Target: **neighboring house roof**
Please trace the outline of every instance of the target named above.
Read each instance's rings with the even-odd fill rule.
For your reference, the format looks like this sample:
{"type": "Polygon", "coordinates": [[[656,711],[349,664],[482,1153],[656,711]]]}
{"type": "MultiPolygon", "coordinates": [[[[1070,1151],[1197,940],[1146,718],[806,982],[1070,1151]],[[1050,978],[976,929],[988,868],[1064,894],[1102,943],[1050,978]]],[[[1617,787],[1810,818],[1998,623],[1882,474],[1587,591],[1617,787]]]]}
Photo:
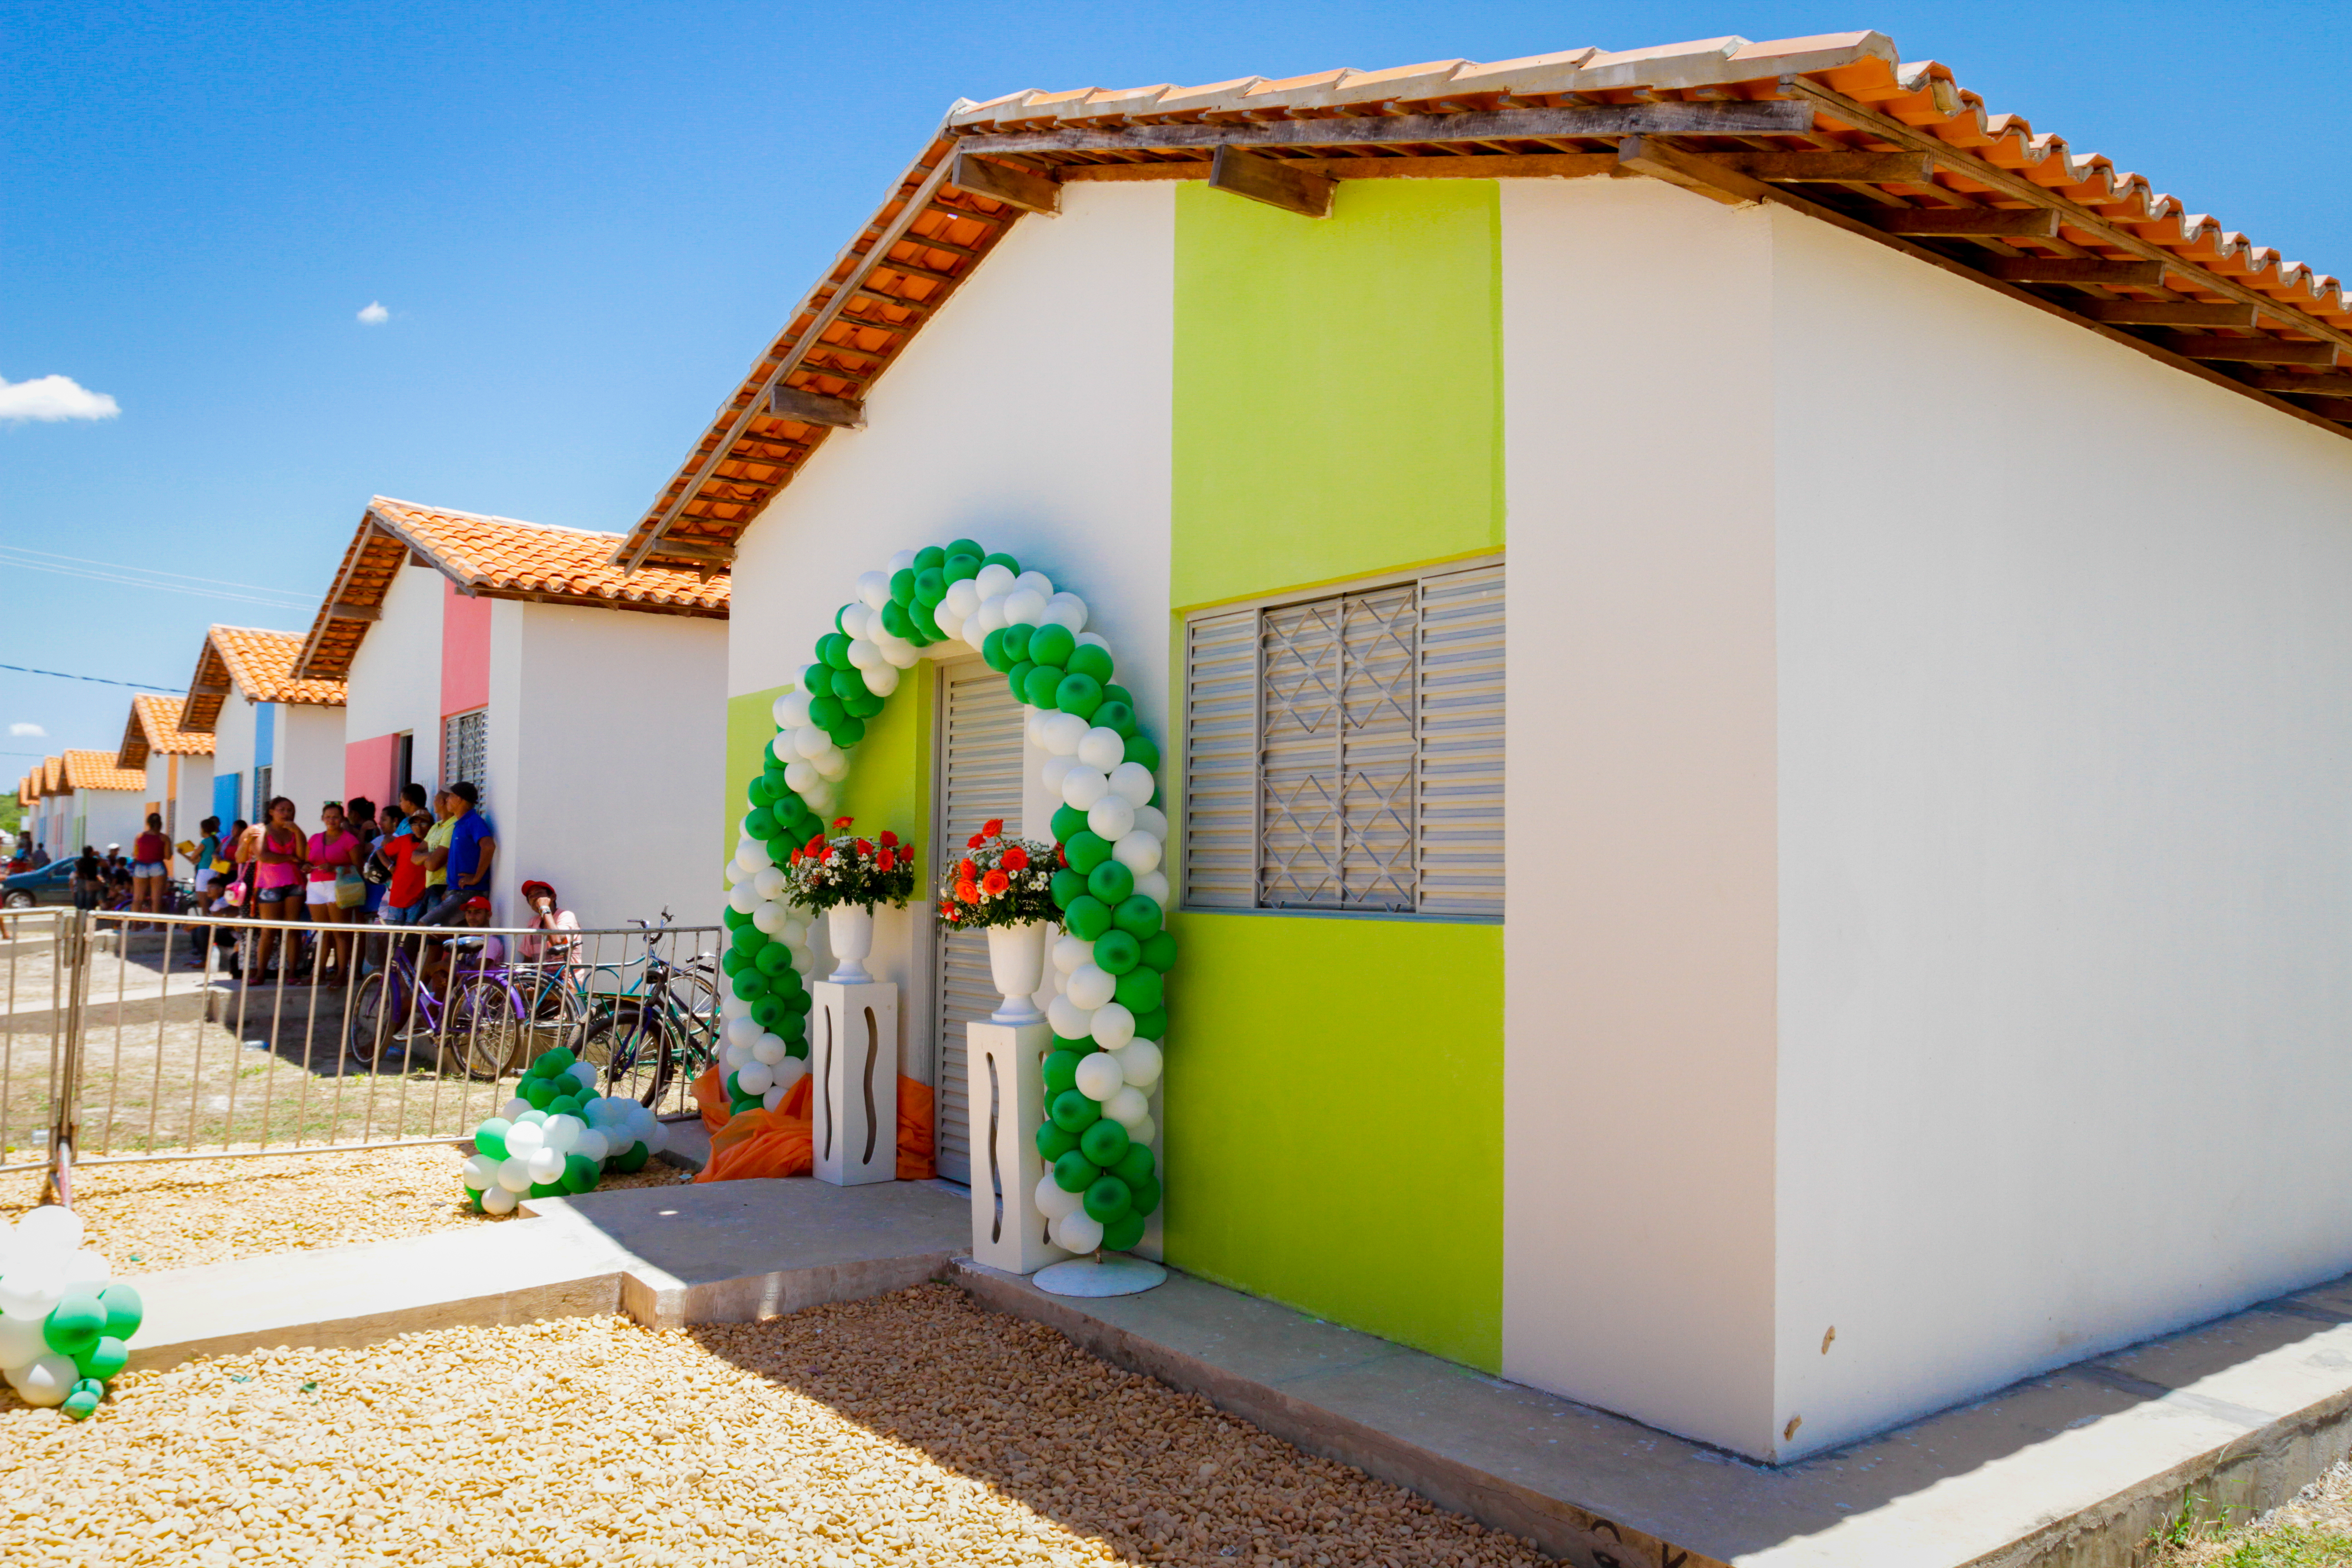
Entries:
{"type": "Polygon", "coordinates": [[[147,783],[143,769],[129,769],[118,765],[114,754],[98,750],[68,750],[62,755],[62,770],[66,793],[91,790],[142,791],[147,783]]]}
{"type": "Polygon", "coordinates": [[[220,707],[232,689],[252,701],[342,706],[345,700],[344,683],[339,679],[297,679],[293,670],[304,641],[298,633],[216,626],[209,628],[194,675],[179,711],[178,725],[184,732],[210,734],[215,729],[220,707]]]}
{"type": "Polygon", "coordinates": [[[1249,78],[1202,87],[1016,93],[984,103],[960,102],[737,387],[614,557],[622,563],[729,562],[736,539],[835,427],[859,423],[869,388],[1025,210],[1049,210],[1070,180],[1202,179],[1283,205],[1328,198],[1329,178],[1622,174],[1654,176],[1726,202],[1772,201],[1883,243],[2331,431],[2352,437],[2352,375],[2326,374],[2352,357],[2352,306],[2338,281],[2257,246],[2098,155],[2079,153],[2016,116],[1992,114],[1935,61],[1905,63],[1885,35],[1869,32],[1758,43],[1732,37],[1616,53],[1586,48],[1486,65],[1454,59],[1371,73],[1345,69],[1278,80],[1249,78]]]}
{"type": "Polygon", "coordinates": [[[39,775],[37,772],[27,774],[20,781],[17,799],[21,807],[29,808],[37,805],[40,795],[37,781],[39,775]]]}
{"type": "Polygon", "coordinates": [[[183,702],[163,697],[142,694],[133,696],[122,743],[117,754],[118,766],[144,770],[151,752],[188,755],[210,755],[214,749],[214,735],[183,731],[178,722],[183,702]]]}
{"type": "Polygon", "coordinates": [[[53,795],[67,792],[63,759],[58,756],[51,756],[45,759],[39,773],[41,795],[53,795]]]}
{"type": "Polygon", "coordinates": [[[295,666],[304,677],[343,679],[369,625],[379,616],[394,577],[410,559],[436,568],[468,595],[723,619],[730,606],[730,582],[711,566],[677,571],[659,567],[626,574],[611,561],[622,536],[436,508],[379,496],[372,499],[295,666]]]}

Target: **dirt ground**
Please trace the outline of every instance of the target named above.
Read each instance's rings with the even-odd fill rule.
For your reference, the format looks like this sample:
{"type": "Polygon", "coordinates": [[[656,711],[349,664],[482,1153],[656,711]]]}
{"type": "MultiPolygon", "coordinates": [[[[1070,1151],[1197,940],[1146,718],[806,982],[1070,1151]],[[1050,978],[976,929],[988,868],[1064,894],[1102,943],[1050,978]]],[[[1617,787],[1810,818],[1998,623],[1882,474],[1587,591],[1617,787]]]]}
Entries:
{"type": "Polygon", "coordinates": [[[2352,1563],[2352,1462],[2336,1466],[2283,1507],[2234,1530],[2186,1527],[2172,1532],[2172,1540],[2153,1561],[2150,1568],[2345,1568],[2352,1563]]]}
{"type": "Polygon", "coordinates": [[[516,1564],[1070,1565],[1108,1563],[1511,1565],[1543,1562],[1535,1550],[1343,1465],[1310,1457],[1191,1395],[1108,1366],[1042,1325],[984,1311],[951,1287],[933,1286],[755,1323],[656,1333],[613,1316],[418,1333],[366,1350],[259,1352],[124,1377],[113,1401],[79,1426],[0,1395],[0,1561],[15,1564],[516,1564]]]}
{"type": "MultiPolygon", "coordinates": [[[[105,1254],[117,1275],[133,1275],[278,1252],[397,1238],[468,1225],[504,1223],[465,1204],[459,1178],[465,1150],[446,1145],[336,1153],[78,1166],[74,1208],[84,1216],[89,1244],[105,1254]]],[[[39,1172],[0,1174],[0,1217],[12,1218],[38,1201],[39,1172]]],[[[657,1160],[635,1174],[607,1174],[598,1190],[674,1184],[685,1173],[657,1160]]]]}

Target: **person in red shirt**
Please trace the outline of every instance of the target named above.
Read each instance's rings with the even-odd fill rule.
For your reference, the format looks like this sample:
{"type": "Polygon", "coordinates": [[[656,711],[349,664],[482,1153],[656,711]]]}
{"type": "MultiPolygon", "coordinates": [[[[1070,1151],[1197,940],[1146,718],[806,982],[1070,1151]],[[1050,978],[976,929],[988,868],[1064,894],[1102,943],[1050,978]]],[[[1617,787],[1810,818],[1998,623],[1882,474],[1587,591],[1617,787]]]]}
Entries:
{"type": "Polygon", "coordinates": [[[166,913],[171,846],[163,832],[162,815],[151,812],[145,818],[145,830],[134,838],[131,870],[134,912],[166,913]]]}
{"type": "Polygon", "coordinates": [[[391,875],[379,912],[382,922],[390,927],[420,924],[427,902],[425,835],[433,824],[430,815],[417,811],[387,839],[382,852],[391,867],[391,875]]]}

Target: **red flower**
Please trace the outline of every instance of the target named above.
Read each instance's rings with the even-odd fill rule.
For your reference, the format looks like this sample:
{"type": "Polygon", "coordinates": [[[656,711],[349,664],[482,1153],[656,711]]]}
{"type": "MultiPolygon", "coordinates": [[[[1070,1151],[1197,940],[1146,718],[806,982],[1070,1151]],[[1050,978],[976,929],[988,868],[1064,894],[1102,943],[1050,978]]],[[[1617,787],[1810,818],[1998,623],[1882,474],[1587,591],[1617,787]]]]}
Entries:
{"type": "Polygon", "coordinates": [[[877,860],[877,869],[885,873],[892,871],[895,866],[895,857],[892,850],[887,847],[880,851],[877,860]]]}
{"type": "Polygon", "coordinates": [[[849,816],[844,816],[834,819],[832,826],[836,829],[845,829],[850,826],[855,818],[849,816]]]}
{"type": "Polygon", "coordinates": [[[974,883],[969,880],[962,880],[958,883],[956,889],[957,897],[962,901],[968,903],[975,903],[979,901],[979,892],[974,883]]]}
{"type": "Polygon", "coordinates": [[[942,918],[950,920],[954,919],[956,911],[952,900],[942,902],[940,908],[940,912],[942,918]]]}
{"type": "Polygon", "coordinates": [[[1016,844],[1006,851],[1002,858],[1001,864],[1009,871],[1018,871],[1027,868],[1030,863],[1025,849],[1016,844]]]}
{"type": "Polygon", "coordinates": [[[895,846],[899,842],[894,832],[886,829],[879,837],[878,842],[885,846],[895,846]]]}
{"type": "Polygon", "coordinates": [[[967,839],[967,847],[977,848],[981,847],[984,841],[982,834],[975,834],[967,839]]]}
{"type": "Polygon", "coordinates": [[[995,837],[1003,834],[1004,824],[1003,819],[991,819],[982,824],[982,834],[988,837],[995,837]]]}
{"type": "Polygon", "coordinates": [[[860,838],[856,841],[854,847],[859,856],[870,856],[874,854],[874,846],[866,839],[860,838]]]}
{"type": "Polygon", "coordinates": [[[1010,886],[1009,878],[1001,870],[990,869],[982,880],[982,887],[990,895],[1001,894],[1010,886]]]}
{"type": "Polygon", "coordinates": [[[1057,843],[1055,848],[1057,864],[1063,868],[1067,868],[1069,863],[1067,859],[1066,849],[1064,845],[1057,843]]]}
{"type": "Polygon", "coordinates": [[[821,861],[828,864],[835,858],[835,851],[832,846],[828,845],[820,853],[821,861]]]}
{"type": "Polygon", "coordinates": [[[797,865],[802,860],[803,852],[797,848],[791,852],[789,864],[797,865]]]}
{"type": "Polygon", "coordinates": [[[813,837],[803,847],[811,854],[818,853],[823,847],[825,840],[821,833],[813,837]]]}
{"type": "Polygon", "coordinates": [[[957,868],[960,879],[963,880],[971,880],[978,878],[979,870],[974,861],[969,858],[961,860],[957,868]]]}

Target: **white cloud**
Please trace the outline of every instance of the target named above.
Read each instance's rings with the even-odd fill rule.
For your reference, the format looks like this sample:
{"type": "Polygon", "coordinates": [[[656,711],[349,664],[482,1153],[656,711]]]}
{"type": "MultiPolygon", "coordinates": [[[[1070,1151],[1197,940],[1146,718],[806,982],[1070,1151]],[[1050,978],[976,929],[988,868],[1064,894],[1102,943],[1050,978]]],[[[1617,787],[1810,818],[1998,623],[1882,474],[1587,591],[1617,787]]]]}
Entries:
{"type": "Polygon", "coordinates": [[[68,377],[58,374],[12,384],[0,377],[0,422],[86,420],[110,418],[120,415],[119,405],[111,395],[90,392],[68,377]]]}
{"type": "Polygon", "coordinates": [[[357,321],[363,324],[377,325],[386,322],[389,319],[389,311],[378,301],[373,301],[357,312],[357,321]]]}
{"type": "Polygon", "coordinates": [[[12,738],[45,738],[47,734],[45,728],[35,722],[19,721],[11,724],[9,732],[12,738]]]}

